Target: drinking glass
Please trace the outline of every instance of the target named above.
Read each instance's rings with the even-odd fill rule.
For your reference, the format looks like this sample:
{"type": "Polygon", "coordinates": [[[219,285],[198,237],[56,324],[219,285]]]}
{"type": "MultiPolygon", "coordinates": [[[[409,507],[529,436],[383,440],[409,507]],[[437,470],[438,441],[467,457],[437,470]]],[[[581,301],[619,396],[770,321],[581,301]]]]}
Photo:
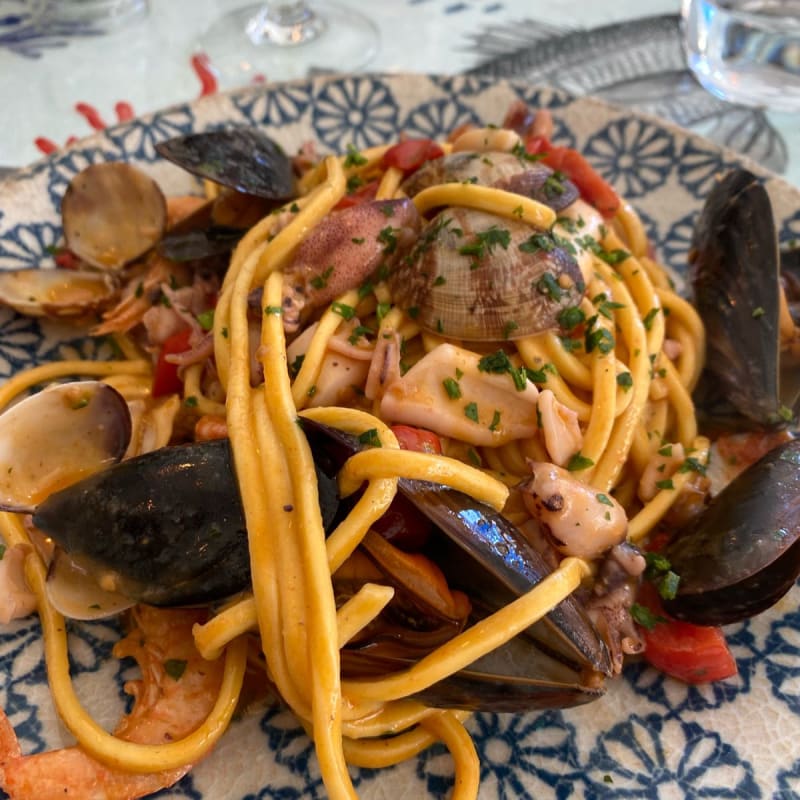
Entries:
{"type": "Polygon", "coordinates": [[[800,0],[682,0],[682,20],[688,65],[703,86],[717,96],[732,102],[779,111],[800,111],[800,0]]]}
{"type": "Polygon", "coordinates": [[[259,75],[271,81],[304,77],[312,72],[351,71],[361,68],[376,54],[378,42],[378,31],[373,22],[353,9],[329,0],[290,2],[286,0],[269,0],[263,3],[244,6],[230,12],[214,22],[201,36],[197,48],[209,58],[210,65],[223,85],[243,85],[259,75]]]}

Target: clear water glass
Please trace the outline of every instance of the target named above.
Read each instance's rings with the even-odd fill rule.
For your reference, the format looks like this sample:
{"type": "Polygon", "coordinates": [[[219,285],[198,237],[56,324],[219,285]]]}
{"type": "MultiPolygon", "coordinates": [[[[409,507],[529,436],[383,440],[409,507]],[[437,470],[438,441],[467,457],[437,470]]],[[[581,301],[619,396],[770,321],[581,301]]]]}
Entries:
{"type": "Polygon", "coordinates": [[[732,102],[779,111],[800,111],[800,0],[682,0],[682,21],[688,65],[703,86],[718,97],[732,102]]]}

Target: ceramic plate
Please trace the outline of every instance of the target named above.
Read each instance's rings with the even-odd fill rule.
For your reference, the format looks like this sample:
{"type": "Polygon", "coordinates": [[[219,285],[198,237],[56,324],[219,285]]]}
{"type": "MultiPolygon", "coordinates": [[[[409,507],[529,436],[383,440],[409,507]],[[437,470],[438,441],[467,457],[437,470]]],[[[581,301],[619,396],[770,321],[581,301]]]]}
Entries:
{"type": "MultiPolygon", "coordinates": [[[[557,141],[579,148],[640,212],[662,259],[679,273],[684,265],[693,218],[716,173],[737,162],[737,156],[658,120],[550,89],[479,78],[369,75],[323,79],[242,91],[172,108],[111,129],[23,171],[0,187],[0,268],[52,265],[49,249],[60,241],[58,203],[70,178],[88,164],[109,159],[129,159],[143,164],[171,192],[185,179],[173,168],[157,162],[153,144],[166,138],[229,123],[263,126],[290,151],[310,137],[325,151],[343,151],[349,143],[361,148],[393,139],[400,130],[416,136],[437,136],[465,122],[499,123],[512,99],[552,109],[557,121],[557,141]]],[[[641,664],[631,664],[602,700],[578,709],[526,715],[479,714],[469,724],[482,760],[481,798],[556,797],[787,798],[800,796],[800,590],[797,586],[777,607],[754,621],[732,627],[728,635],[740,669],[737,678],[711,685],[689,688],[641,664]]],[[[211,757],[162,797],[198,800],[257,800],[325,797],[311,743],[288,712],[274,707],[250,711],[234,724],[211,757]]],[[[58,721],[47,692],[38,621],[33,618],[0,629],[0,701],[17,731],[26,754],[63,746],[71,740],[58,721]]],[[[97,717],[112,727],[124,704],[123,681],[131,675],[130,665],[109,659],[110,647],[119,634],[113,623],[71,625],[73,671],[78,691],[97,717]]],[[[24,367],[77,352],[90,357],[94,348],[65,328],[24,319],[0,308],[0,378],[24,367]]],[[[353,770],[358,793],[367,798],[442,797],[450,791],[452,765],[444,749],[436,746],[412,762],[383,771],[353,770]]],[[[763,174],[776,207],[781,239],[800,238],[800,193],[776,178],[763,174]]]]}

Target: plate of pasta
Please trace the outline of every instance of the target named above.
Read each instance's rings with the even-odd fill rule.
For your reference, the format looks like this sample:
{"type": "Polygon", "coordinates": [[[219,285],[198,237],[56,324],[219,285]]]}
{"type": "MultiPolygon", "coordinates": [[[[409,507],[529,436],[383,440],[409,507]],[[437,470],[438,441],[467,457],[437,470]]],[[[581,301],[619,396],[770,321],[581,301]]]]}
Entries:
{"type": "MultiPolygon", "coordinates": [[[[361,75],[324,77],[213,96],[120,124],[22,170],[0,185],[0,464],[0,658],[0,795],[16,800],[76,797],[256,800],[304,797],[792,797],[800,793],[800,615],[795,567],[750,619],[764,586],[751,582],[702,593],[698,607],[683,599],[694,572],[676,541],[707,531],[709,510],[728,519],[792,505],[796,453],[791,404],[768,408],[770,432],[744,432],[742,418],[769,371],[716,345],[715,290],[698,289],[697,272],[720,275],[710,254],[780,243],[785,272],[798,271],[794,240],[800,237],[800,191],[729,152],[663,121],[544,87],[464,76],[361,75]],[[709,428],[698,393],[720,353],[726,366],[710,373],[737,412],[730,429],[709,428]],[[764,217],[765,202],[773,213],[763,237],[737,235],[764,217]]],[[[797,275],[779,288],[771,295],[746,282],[747,315],[732,324],[745,346],[773,315],[782,363],[795,371],[797,275]]],[[[796,561],[798,520],[773,514],[766,523],[779,529],[796,561]]]]}

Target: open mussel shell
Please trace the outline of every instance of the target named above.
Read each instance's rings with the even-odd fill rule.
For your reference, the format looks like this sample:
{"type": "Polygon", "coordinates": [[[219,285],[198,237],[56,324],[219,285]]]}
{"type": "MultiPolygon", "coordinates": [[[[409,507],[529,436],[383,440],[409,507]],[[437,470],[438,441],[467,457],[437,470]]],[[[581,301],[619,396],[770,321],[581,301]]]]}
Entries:
{"type": "Polygon", "coordinates": [[[720,625],[739,621],[759,613],[776,603],[792,586],[800,573],[800,439],[794,439],[772,450],[735,479],[713,499],[704,513],[682,531],[664,552],[680,579],[676,598],[665,602],[665,609],[675,617],[702,625],[720,625]]]}
{"type": "Polygon", "coordinates": [[[62,223],[67,247],[87,263],[102,270],[116,271],[151,249],[162,238],[167,220],[166,199],[155,181],[138,168],[122,162],[107,162],[89,166],[72,179],[62,199],[62,223]]]}
{"type": "Polygon", "coordinates": [[[119,461],[126,451],[131,435],[131,418],[127,403],[116,390],[99,381],[82,381],[52,386],[16,404],[0,416],[0,509],[29,512],[45,497],[52,492],[119,461]]]}
{"type": "Polygon", "coordinates": [[[117,296],[118,286],[112,276],[104,273],[58,269],[40,269],[33,268],[0,272],[0,302],[29,317],[80,318],[97,313],[110,305],[117,296]]]}
{"type": "MultiPolygon", "coordinates": [[[[52,495],[39,505],[32,520],[35,526],[47,534],[105,588],[152,605],[188,605],[219,600],[250,586],[249,552],[243,511],[235,478],[228,440],[214,441],[163,448],[123,462],[52,495]]],[[[334,479],[318,472],[324,523],[330,524],[339,502],[334,479]]]]}
{"type": "Polygon", "coordinates": [[[749,171],[738,169],[727,174],[710,191],[695,230],[690,257],[694,302],[707,330],[706,366],[695,396],[700,414],[726,426],[768,427],[785,423],[780,406],[793,407],[794,398],[781,397],[779,350],[779,283],[780,260],[772,208],[766,189],[749,171]]]}
{"type": "MultiPolygon", "coordinates": [[[[425,690],[420,699],[454,707],[502,710],[563,707],[589,702],[603,694],[603,676],[612,674],[609,652],[577,600],[570,596],[523,634],[456,675],[425,690]]],[[[484,617],[533,588],[551,572],[535,549],[513,524],[489,507],[453,489],[423,481],[401,478],[398,482],[398,491],[434,524],[439,534],[431,545],[429,554],[444,573],[450,586],[465,592],[470,598],[477,618],[484,617]]],[[[341,460],[361,447],[352,436],[304,418],[303,427],[315,451],[323,441],[328,459],[341,460]]],[[[358,675],[371,675],[382,671],[403,669],[409,665],[405,659],[373,654],[366,648],[343,652],[343,665],[358,675]]]]}
{"type": "Polygon", "coordinates": [[[255,128],[230,128],[174,138],[157,144],[156,149],[159,154],[191,173],[243,193],[269,199],[282,200],[288,199],[294,195],[294,179],[290,159],[278,144],[255,128]]]}
{"type": "Polygon", "coordinates": [[[417,324],[433,333],[461,340],[501,341],[523,337],[559,327],[558,316],[566,307],[579,305],[584,289],[582,274],[576,260],[544,232],[537,232],[524,222],[500,218],[482,211],[459,207],[442,210],[423,230],[412,253],[391,271],[389,283],[395,302],[409,313],[417,324]]]}

